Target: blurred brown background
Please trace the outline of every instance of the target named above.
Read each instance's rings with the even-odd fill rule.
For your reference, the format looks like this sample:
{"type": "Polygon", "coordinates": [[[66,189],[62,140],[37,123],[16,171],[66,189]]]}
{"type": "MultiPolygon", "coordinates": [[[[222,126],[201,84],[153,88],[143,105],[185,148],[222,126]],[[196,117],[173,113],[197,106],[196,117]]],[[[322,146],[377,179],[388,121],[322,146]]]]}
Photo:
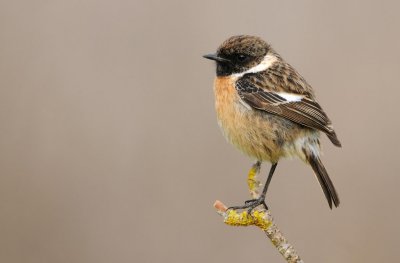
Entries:
{"type": "MultiPolygon", "coordinates": [[[[15,263],[72,262],[283,262],[279,254],[257,228],[242,229],[225,226],[211,205],[217,198],[231,205],[239,204],[248,198],[245,180],[251,161],[225,142],[216,123],[212,88],[214,65],[200,56],[214,51],[223,40],[232,35],[244,33],[258,35],[269,41],[282,56],[299,70],[316,90],[318,99],[333,121],[343,145],[342,149],[334,148],[324,136],[324,161],[341,196],[341,208],[330,211],[312,171],[298,160],[280,162],[267,198],[277,222],[306,262],[393,262],[398,260],[400,178],[398,174],[399,142],[399,76],[400,62],[399,5],[396,1],[199,1],[39,1],[0,1],[0,262],[15,263]]],[[[270,166],[265,165],[263,170],[263,181],[270,166]]]]}

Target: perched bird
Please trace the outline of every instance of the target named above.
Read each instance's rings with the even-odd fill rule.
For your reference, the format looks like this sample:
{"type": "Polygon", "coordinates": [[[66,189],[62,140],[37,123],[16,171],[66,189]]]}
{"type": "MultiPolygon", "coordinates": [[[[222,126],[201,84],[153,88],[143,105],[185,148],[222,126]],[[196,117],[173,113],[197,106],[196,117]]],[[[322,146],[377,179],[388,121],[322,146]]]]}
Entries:
{"type": "Polygon", "coordinates": [[[215,101],[218,122],[227,140],[247,155],[257,160],[253,167],[259,170],[262,162],[267,161],[272,164],[266,183],[258,199],[246,201],[245,205],[233,207],[251,210],[262,204],[267,208],[265,201],[266,193],[276,167],[280,159],[286,157],[298,157],[311,166],[321,186],[330,207],[332,210],[332,202],[337,208],[340,202],[338,195],[320,158],[320,131],[326,134],[335,146],[342,147],[329,119],[317,101],[312,88],[301,75],[278,54],[270,45],[257,36],[240,35],[231,37],[222,43],[215,54],[204,55],[204,58],[216,61],[216,78],[214,83],[215,101]]]}

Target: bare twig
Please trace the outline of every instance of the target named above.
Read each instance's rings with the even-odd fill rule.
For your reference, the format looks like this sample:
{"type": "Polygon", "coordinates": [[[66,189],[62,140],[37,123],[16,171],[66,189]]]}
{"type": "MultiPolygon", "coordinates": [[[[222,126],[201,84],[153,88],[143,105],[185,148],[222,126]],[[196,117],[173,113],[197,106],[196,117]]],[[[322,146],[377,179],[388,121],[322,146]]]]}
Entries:
{"type": "MultiPolygon", "coordinates": [[[[234,226],[247,226],[254,225],[262,229],[287,262],[292,263],[303,263],[296,251],[283,235],[275,223],[270,211],[265,209],[262,205],[253,210],[250,215],[245,211],[239,212],[234,209],[228,209],[222,202],[217,200],[214,204],[214,206],[219,214],[222,215],[226,224],[234,226]]],[[[248,175],[248,184],[251,196],[256,199],[259,193],[258,188],[260,185],[256,178],[259,171],[259,166],[254,165],[248,175]]]]}

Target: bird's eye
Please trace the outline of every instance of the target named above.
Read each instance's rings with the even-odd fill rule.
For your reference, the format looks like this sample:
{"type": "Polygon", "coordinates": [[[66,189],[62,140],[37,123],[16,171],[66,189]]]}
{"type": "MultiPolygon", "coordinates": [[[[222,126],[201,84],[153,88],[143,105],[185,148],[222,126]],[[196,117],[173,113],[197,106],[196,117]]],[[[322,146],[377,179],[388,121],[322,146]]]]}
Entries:
{"type": "Polygon", "coordinates": [[[244,54],[238,54],[237,56],[237,60],[240,62],[244,62],[250,57],[244,54]]]}

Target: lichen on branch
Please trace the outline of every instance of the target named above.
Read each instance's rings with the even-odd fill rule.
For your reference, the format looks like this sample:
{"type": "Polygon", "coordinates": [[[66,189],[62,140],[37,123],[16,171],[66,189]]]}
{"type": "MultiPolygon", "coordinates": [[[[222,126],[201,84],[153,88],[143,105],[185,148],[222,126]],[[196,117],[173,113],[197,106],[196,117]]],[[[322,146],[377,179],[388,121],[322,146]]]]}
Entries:
{"type": "MultiPolygon", "coordinates": [[[[253,225],[258,227],[265,232],[267,236],[285,259],[288,263],[304,263],[300,258],[294,248],[289,243],[275,223],[270,211],[265,209],[262,205],[252,210],[250,214],[246,211],[242,211],[240,212],[234,209],[228,209],[222,202],[217,200],[214,204],[214,206],[219,214],[224,217],[224,223],[233,226],[249,226],[253,225]]],[[[249,172],[247,181],[249,187],[250,195],[254,198],[258,198],[258,188],[260,185],[257,179],[260,168],[260,164],[255,164],[249,172]]]]}

